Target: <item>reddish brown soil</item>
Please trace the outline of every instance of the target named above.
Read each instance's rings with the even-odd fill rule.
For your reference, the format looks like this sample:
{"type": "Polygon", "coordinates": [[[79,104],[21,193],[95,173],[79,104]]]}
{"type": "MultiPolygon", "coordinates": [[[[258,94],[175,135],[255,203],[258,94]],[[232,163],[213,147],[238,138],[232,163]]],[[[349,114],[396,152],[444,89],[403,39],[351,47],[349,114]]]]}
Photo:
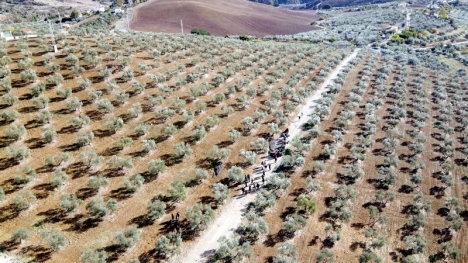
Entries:
{"type": "MultiPolygon", "coordinates": [[[[146,95],[163,95],[156,87],[149,86],[140,94],[132,94],[125,104],[116,106],[113,113],[100,114],[94,102],[84,105],[80,112],[90,116],[93,121],[79,132],[90,130],[94,132],[95,138],[91,145],[79,148],[75,146],[77,132],[70,128],[70,119],[80,113],[66,111],[66,101],[57,97],[55,87],[44,92],[51,99],[47,108],[54,115],[50,124],[58,133],[55,142],[48,144],[41,143],[42,125],[36,123],[35,116],[39,111],[35,109],[29,99],[31,84],[21,81],[16,63],[24,57],[9,43],[8,54],[14,61],[9,65],[12,72],[11,77],[14,87],[11,93],[21,98],[14,106],[1,105],[5,109],[17,109],[22,115],[13,124],[24,124],[28,131],[21,141],[16,143],[6,139],[5,130],[11,125],[2,121],[0,129],[4,145],[27,145],[31,150],[31,157],[19,163],[11,162],[4,152],[0,150],[0,185],[6,192],[5,200],[0,203],[0,245],[11,253],[38,261],[61,262],[78,262],[82,252],[88,249],[102,249],[107,251],[111,261],[126,262],[133,258],[139,258],[141,262],[158,262],[154,250],[154,244],[159,237],[173,230],[168,226],[169,214],[179,212],[184,219],[186,207],[198,202],[214,205],[211,186],[217,182],[225,182],[227,168],[233,165],[242,165],[243,159],[237,154],[241,148],[249,149],[251,141],[267,133],[267,123],[272,121],[272,116],[262,120],[260,128],[247,134],[234,143],[228,141],[228,132],[232,129],[241,127],[240,121],[247,116],[252,116],[255,109],[263,106],[262,102],[270,97],[271,91],[254,98],[250,107],[242,111],[236,98],[245,93],[245,89],[227,99],[225,103],[237,109],[227,117],[220,117],[220,124],[207,132],[207,137],[197,144],[191,138],[193,128],[206,123],[206,117],[212,114],[220,114],[221,105],[212,103],[212,94],[225,92],[227,85],[235,84],[237,79],[250,74],[252,67],[246,67],[238,72],[219,87],[198,98],[210,104],[205,111],[197,115],[193,122],[184,126],[181,122],[181,112],[165,121],[156,120],[151,110],[147,110],[135,119],[129,118],[127,111],[135,102],[146,104],[146,95]],[[171,182],[177,179],[187,183],[193,179],[196,168],[204,168],[211,172],[209,158],[213,144],[231,149],[232,154],[218,178],[207,180],[200,184],[187,184],[187,200],[174,203],[167,200],[167,214],[152,224],[145,220],[147,203],[154,199],[165,199],[171,182]],[[50,184],[51,174],[58,167],[47,167],[44,162],[45,156],[71,150],[74,161],[61,166],[68,175],[67,184],[54,191],[50,184]],[[86,212],[86,204],[98,195],[106,199],[113,198],[119,200],[119,209],[115,213],[97,221],[91,219],[86,212]],[[130,225],[137,225],[142,235],[136,246],[124,253],[116,251],[114,236],[130,225]],[[52,252],[40,236],[42,229],[58,229],[67,239],[66,245],[58,252],[52,252]],[[82,166],[79,157],[80,152],[94,150],[105,157],[104,163],[95,171],[88,170],[82,166]],[[64,214],[60,208],[60,195],[73,192],[84,201],[75,213],[64,214]],[[134,168],[116,172],[105,164],[112,154],[133,157],[134,168]],[[12,200],[22,190],[30,190],[38,197],[33,206],[25,211],[17,210],[12,200]],[[132,195],[123,193],[124,179],[135,173],[141,173],[147,179],[139,191],[132,195]],[[33,181],[24,185],[14,184],[13,177],[24,164],[36,168],[37,174],[33,181]],[[181,140],[190,143],[194,154],[184,160],[172,162],[173,145],[181,140]],[[164,173],[153,177],[147,175],[147,162],[159,158],[165,159],[169,169],[164,173]],[[90,176],[101,174],[109,179],[109,185],[96,193],[90,192],[86,185],[90,176]],[[114,134],[108,133],[104,121],[111,116],[124,118],[126,123],[123,129],[114,134]],[[31,230],[32,237],[20,244],[10,239],[10,234],[22,226],[31,230]],[[161,139],[160,127],[171,123],[179,126],[178,132],[171,138],[161,139]],[[157,149],[147,154],[142,153],[141,141],[152,137],[158,140],[157,149]],[[134,136],[134,128],[140,122],[153,123],[152,129],[145,135],[140,137],[134,136]],[[125,136],[132,137],[135,142],[120,152],[113,145],[114,141],[125,136]]],[[[173,87],[176,77],[185,78],[185,73],[198,71],[190,62],[195,58],[200,58],[199,44],[194,41],[185,45],[193,55],[185,57],[179,49],[160,57],[163,62],[154,62],[140,47],[132,56],[131,67],[135,72],[135,80],[148,82],[148,77],[138,71],[137,64],[144,61],[154,67],[148,73],[165,73],[167,69],[174,70],[179,63],[188,67],[166,83],[173,87]]],[[[57,54],[53,62],[62,65],[61,74],[66,78],[61,87],[71,87],[74,91],[71,97],[76,97],[85,102],[89,99],[89,90],[105,90],[105,83],[99,76],[99,69],[85,66],[87,70],[82,74],[82,78],[88,78],[93,81],[92,87],[81,91],[76,88],[78,79],[71,74],[64,54],[57,54]]],[[[187,89],[204,81],[210,82],[214,76],[227,66],[220,59],[223,53],[212,57],[221,64],[213,68],[212,72],[193,84],[184,85],[167,98],[163,105],[157,107],[171,106],[171,101],[178,97],[187,101],[187,109],[194,109],[195,103],[188,98],[187,89]]],[[[32,52],[39,81],[45,83],[45,78],[51,74],[42,65],[41,51],[31,39],[28,46],[32,52]]],[[[274,56],[284,53],[284,57],[274,64],[263,74],[254,79],[250,85],[257,87],[278,66],[296,55],[294,51],[284,50],[269,55],[274,56]]],[[[314,58],[308,57],[285,71],[285,77],[271,87],[278,90],[301,65],[314,58]]],[[[86,44],[99,51],[105,65],[116,64],[109,55],[98,48],[94,39],[85,39],[86,44]]],[[[227,53],[237,54],[251,44],[234,41],[232,46],[227,45],[222,49],[227,53]]],[[[131,81],[123,82],[119,80],[119,91],[131,92],[131,81]]],[[[301,81],[302,85],[311,80],[322,67],[318,66],[301,81]]],[[[196,235],[184,234],[184,246],[192,240],[197,241],[196,235]]],[[[101,96],[115,103],[115,92],[105,93],[101,96]]],[[[110,38],[105,42],[112,43],[114,52],[124,50],[110,38]]],[[[217,48],[217,42],[209,41],[203,44],[209,49],[217,48]]],[[[79,46],[70,37],[69,42],[79,50],[75,55],[81,59],[79,46]]],[[[123,74],[117,70],[112,77],[118,79],[123,74]]],[[[210,66],[203,58],[197,65],[210,66]]],[[[156,43],[163,46],[168,44],[157,38],[156,43]]],[[[232,195],[237,195],[238,189],[232,188],[232,195]]],[[[129,39],[124,40],[129,46],[133,45],[129,39]]],[[[258,63],[267,61],[267,57],[263,57],[258,63]]],[[[250,173],[251,167],[246,167],[245,171],[250,173]]],[[[254,53],[261,50],[250,49],[254,53]]],[[[248,59],[248,55],[238,59],[248,59]]]]}
{"type": "MultiPolygon", "coordinates": [[[[308,224],[291,240],[280,234],[286,216],[292,216],[298,213],[296,205],[298,195],[305,192],[306,179],[311,173],[313,162],[320,154],[325,143],[332,139],[329,134],[335,125],[334,122],[347,99],[347,95],[360,79],[360,71],[367,58],[364,58],[358,66],[350,72],[340,93],[331,108],[332,112],[331,116],[320,124],[322,135],[312,143],[313,150],[306,158],[306,166],[290,176],[292,185],[277,202],[275,206],[265,214],[264,218],[269,226],[269,233],[256,243],[251,262],[271,262],[272,258],[277,255],[279,246],[284,242],[292,242],[297,248],[298,262],[315,262],[315,254],[325,247],[323,241],[325,237],[324,227],[330,221],[324,216],[327,210],[326,197],[334,197],[334,190],[340,183],[336,175],[343,170],[343,166],[350,154],[349,148],[353,142],[353,138],[360,130],[359,125],[364,123],[364,114],[360,116],[367,99],[373,97],[372,87],[375,79],[372,78],[349,129],[344,135],[344,140],[338,148],[337,156],[327,161],[325,171],[314,176],[323,188],[312,196],[317,200],[318,208],[314,215],[308,215],[308,224]]],[[[440,142],[435,139],[437,132],[433,127],[438,106],[432,102],[428,106],[432,113],[423,132],[429,139],[424,145],[426,150],[421,157],[427,167],[422,170],[423,180],[420,187],[409,193],[401,191],[403,184],[411,184],[406,169],[411,166],[401,157],[408,153],[407,147],[400,146],[396,152],[400,158],[396,185],[389,187],[396,195],[395,201],[381,210],[390,220],[384,228],[378,230],[385,234],[386,244],[383,248],[373,250],[384,262],[397,262],[402,258],[401,249],[405,249],[405,245],[402,241],[405,232],[404,226],[409,216],[404,208],[413,203],[413,197],[419,193],[424,194],[424,199],[432,201],[432,211],[427,214],[425,228],[419,232],[424,235],[426,244],[425,252],[416,256],[417,262],[428,262],[428,257],[440,251],[440,242],[453,241],[461,251],[461,257],[453,262],[467,262],[465,236],[467,231],[466,222],[458,233],[446,237],[440,234],[444,226],[444,217],[438,213],[446,200],[453,196],[457,198],[466,210],[466,195],[468,188],[462,179],[467,170],[466,166],[456,166],[453,172],[455,183],[443,196],[434,195],[433,189],[441,185],[439,180],[435,179],[439,164],[433,159],[439,155],[437,149],[440,142]]],[[[361,166],[365,172],[364,176],[353,185],[358,192],[356,200],[349,206],[354,216],[349,224],[342,224],[342,238],[331,249],[336,255],[336,262],[358,262],[358,258],[366,244],[366,239],[363,233],[369,226],[369,214],[365,206],[374,200],[375,186],[369,182],[377,176],[376,167],[381,164],[384,156],[376,153],[382,148],[382,139],[386,137],[384,121],[377,124],[377,132],[373,137],[376,143],[369,151],[361,166]]],[[[390,98],[386,98],[383,105],[374,113],[383,119],[388,113],[388,109],[393,107],[394,101],[390,98]]],[[[430,94],[435,76],[435,72],[427,70],[428,77],[424,83],[425,90],[430,94]]],[[[409,131],[414,129],[410,126],[411,117],[406,119],[396,126],[401,131],[409,131]]],[[[408,67],[408,76],[406,80],[409,90],[411,90],[411,80],[418,75],[414,68],[408,67]]],[[[399,73],[394,62],[394,69],[385,84],[391,87],[399,73]]],[[[400,140],[400,145],[413,141],[407,133],[400,140]]],[[[410,94],[406,111],[413,111],[410,94]]],[[[381,59],[377,64],[377,69],[384,63],[381,59]]],[[[458,138],[461,134],[455,133],[453,138],[458,138]]],[[[461,158],[461,154],[457,152],[455,158],[461,158]]]]}
{"type": "Polygon", "coordinates": [[[156,32],[177,33],[181,33],[180,20],[183,20],[185,34],[195,27],[206,28],[211,34],[221,36],[228,34],[240,35],[243,34],[260,36],[282,34],[292,34],[319,29],[309,24],[318,19],[318,15],[312,11],[292,11],[277,8],[244,0],[235,0],[225,1],[209,0],[205,1],[197,0],[183,0],[179,1],[165,0],[156,0],[141,5],[133,9],[133,18],[130,23],[130,28],[136,30],[156,32]]]}

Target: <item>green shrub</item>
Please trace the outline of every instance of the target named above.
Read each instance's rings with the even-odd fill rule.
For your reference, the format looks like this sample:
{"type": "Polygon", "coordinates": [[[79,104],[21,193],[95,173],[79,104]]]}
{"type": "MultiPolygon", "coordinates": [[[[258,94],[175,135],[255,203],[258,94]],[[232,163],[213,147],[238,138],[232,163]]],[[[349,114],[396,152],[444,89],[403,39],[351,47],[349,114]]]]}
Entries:
{"type": "Polygon", "coordinates": [[[204,28],[194,28],[191,30],[191,34],[200,35],[211,35],[211,33],[204,28]]]}
{"type": "Polygon", "coordinates": [[[149,203],[147,207],[148,213],[148,218],[152,221],[153,221],[159,218],[165,214],[166,210],[166,204],[163,202],[159,200],[155,200],[155,201],[149,203]]]}
{"type": "Polygon", "coordinates": [[[121,248],[126,249],[133,247],[138,240],[140,235],[138,230],[135,226],[130,226],[124,231],[117,234],[115,238],[117,243],[118,244],[119,244],[121,248]]]}

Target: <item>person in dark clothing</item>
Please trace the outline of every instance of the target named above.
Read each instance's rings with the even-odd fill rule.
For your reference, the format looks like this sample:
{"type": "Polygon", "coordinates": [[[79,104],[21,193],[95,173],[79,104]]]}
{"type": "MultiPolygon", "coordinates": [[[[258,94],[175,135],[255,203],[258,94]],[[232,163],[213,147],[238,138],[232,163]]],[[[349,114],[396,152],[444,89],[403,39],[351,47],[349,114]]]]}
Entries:
{"type": "Polygon", "coordinates": [[[262,171],[262,176],[265,176],[265,170],[262,171]]]}
{"type": "Polygon", "coordinates": [[[180,215],[178,211],[176,215],[176,220],[179,221],[180,215]]]}
{"type": "Polygon", "coordinates": [[[172,220],[174,220],[174,215],[172,213],[171,216],[172,220]]]}
{"type": "Polygon", "coordinates": [[[245,187],[247,187],[248,182],[246,178],[245,183],[245,187]]]}
{"type": "Polygon", "coordinates": [[[177,233],[180,233],[180,228],[177,224],[176,226],[176,229],[177,233]]]}
{"type": "Polygon", "coordinates": [[[263,176],[262,177],[262,183],[265,184],[265,180],[263,176]]]}
{"type": "Polygon", "coordinates": [[[271,164],[268,164],[268,169],[271,170],[271,164]]]}
{"type": "Polygon", "coordinates": [[[249,193],[251,193],[251,185],[249,185],[249,193]]]}

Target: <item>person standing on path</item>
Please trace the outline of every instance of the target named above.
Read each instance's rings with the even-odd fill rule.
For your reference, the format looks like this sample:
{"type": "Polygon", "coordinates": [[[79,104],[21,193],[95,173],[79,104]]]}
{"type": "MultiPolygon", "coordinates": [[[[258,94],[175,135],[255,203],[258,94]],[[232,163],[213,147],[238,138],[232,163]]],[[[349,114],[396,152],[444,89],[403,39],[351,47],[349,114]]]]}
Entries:
{"type": "Polygon", "coordinates": [[[251,185],[249,185],[249,193],[251,193],[251,185]]]}
{"type": "Polygon", "coordinates": [[[268,164],[268,169],[270,172],[271,168],[271,164],[268,164]]]}

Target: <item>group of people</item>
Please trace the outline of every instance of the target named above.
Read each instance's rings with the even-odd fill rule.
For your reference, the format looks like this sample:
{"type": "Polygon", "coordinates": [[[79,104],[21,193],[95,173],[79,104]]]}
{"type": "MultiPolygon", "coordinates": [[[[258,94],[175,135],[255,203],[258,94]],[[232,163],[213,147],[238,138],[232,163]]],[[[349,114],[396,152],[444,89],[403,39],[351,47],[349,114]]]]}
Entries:
{"type": "MultiPolygon", "coordinates": [[[[242,187],[241,190],[242,194],[246,195],[254,191],[258,191],[260,189],[260,185],[258,182],[254,182],[254,179],[250,177],[252,176],[249,174],[248,174],[244,176],[244,179],[245,187],[242,187]]],[[[271,170],[271,164],[266,164],[266,161],[262,161],[261,163],[262,167],[262,173],[261,178],[263,186],[265,183],[265,173],[266,169],[271,170]]]]}
{"type": "Polygon", "coordinates": [[[175,217],[174,219],[174,214],[171,214],[170,226],[173,226],[173,224],[176,225],[174,226],[178,234],[179,232],[180,234],[180,229],[179,222],[180,216],[179,212],[177,212],[175,217]]]}

